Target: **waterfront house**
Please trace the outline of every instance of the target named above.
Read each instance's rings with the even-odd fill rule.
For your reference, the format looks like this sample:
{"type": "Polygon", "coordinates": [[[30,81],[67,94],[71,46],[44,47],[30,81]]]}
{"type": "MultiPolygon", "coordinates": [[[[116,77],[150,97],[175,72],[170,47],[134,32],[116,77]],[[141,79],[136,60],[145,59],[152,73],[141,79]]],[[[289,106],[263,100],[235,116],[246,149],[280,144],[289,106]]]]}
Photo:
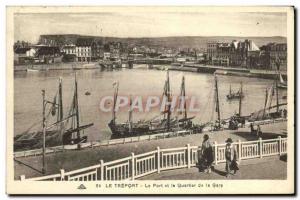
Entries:
{"type": "Polygon", "coordinates": [[[109,52],[104,52],[103,56],[103,60],[110,60],[111,57],[111,53],[109,52]]]}
{"type": "Polygon", "coordinates": [[[90,62],[92,59],[92,44],[94,41],[94,39],[92,38],[79,38],[76,43],[76,51],[77,61],[82,62],[90,62]]]}
{"type": "Polygon", "coordinates": [[[253,41],[245,39],[247,40],[243,41],[238,41],[234,40],[230,43],[226,42],[208,42],[207,45],[207,55],[208,63],[214,65],[237,67],[253,68],[257,68],[260,50],[253,41]]]}
{"type": "Polygon", "coordinates": [[[66,62],[72,62],[77,61],[76,51],[76,47],[75,44],[67,44],[63,46],[61,50],[63,54],[63,61],[66,62]]]}
{"type": "Polygon", "coordinates": [[[24,64],[31,61],[35,56],[36,52],[37,51],[33,48],[29,47],[19,47],[14,50],[14,63],[17,64],[24,64]]]}
{"type": "Polygon", "coordinates": [[[277,70],[277,66],[276,63],[278,62],[280,63],[279,70],[287,70],[287,44],[285,43],[269,43],[266,45],[264,45],[260,47],[260,52],[261,50],[260,57],[260,65],[265,66],[266,69],[273,70],[277,70]]]}
{"type": "Polygon", "coordinates": [[[40,47],[39,47],[36,53],[36,57],[37,57],[40,63],[50,64],[53,63],[60,63],[62,60],[62,55],[59,47],[49,46],[42,46],[40,47]]]}
{"type": "Polygon", "coordinates": [[[270,68],[274,70],[277,70],[277,68],[276,63],[277,62],[279,61],[280,63],[280,67],[278,70],[283,70],[287,70],[287,44],[285,43],[272,43],[274,44],[270,44],[270,52],[269,50],[270,58],[270,68]]]}
{"type": "Polygon", "coordinates": [[[96,61],[103,58],[104,54],[103,56],[104,50],[104,46],[102,42],[103,41],[95,40],[94,40],[91,45],[91,55],[92,53],[91,57],[92,61],[96,61]]]}

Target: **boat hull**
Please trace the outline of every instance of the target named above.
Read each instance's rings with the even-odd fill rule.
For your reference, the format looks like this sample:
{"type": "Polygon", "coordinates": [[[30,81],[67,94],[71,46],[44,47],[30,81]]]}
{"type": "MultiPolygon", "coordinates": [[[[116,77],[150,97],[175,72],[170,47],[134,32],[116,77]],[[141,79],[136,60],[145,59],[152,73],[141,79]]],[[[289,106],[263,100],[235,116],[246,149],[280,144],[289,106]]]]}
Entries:
{"type": "Polygon", "coordinates": [[[287,89],[287,85],[285,84],[281,84],[280,82],[277,86],[278,88],[283,89],[287,89]]]}
{"type": "Polygon", "coordinates": [[[226,95],[227,99],[228,100],[232,100],[237,99],[244,98],[244,95],[242,94],[243,95],[237,94],[228,95],[230,94],[226,95]]]}
{"type": "MultiPolygon", "coordinates": [[[[47,131],[46,134],[46,147],[50,147],[63,145],[76,144],[88,141],[87,140],[87,136],[85,136],[81,134],[81,138],[74,137],[73,134],[75,132],[80,131],[93,125],[94,124],[89,124],[87,125],[83,125],[76,129],[68,129],[68,130],[64,132],[63,137],[61,137],[61,135],[59,131],[47,131]]],[[[40,132],[26,133],[25,133],[15,136],[14,141],[14,151],[17,151],[35,149],[42,148],[43,146],[43,132],[39,131],[40,132]]]]}
{"type": "Polygon", "coordinates": [[[151,125],[146,123],[142,124],[137,123],[133,124],[131,129],[129,128],[129,124],[126,123],[122,124],[115,124],[112,120],[108,125],[112,132],[111,139],[123,138],[130,137],[145,135],[148,135],[161,133],[173,131],[184,130],[190,130],[194,131],[201,132],[201,131],[198,126],[194,126],[191,120],[193,118],[189,118],[186,120],[179,120],[178,123],[171,123],[169,128],[168,129],[164,123],[160,125],[155,126],[151,126],[151,125]]]}

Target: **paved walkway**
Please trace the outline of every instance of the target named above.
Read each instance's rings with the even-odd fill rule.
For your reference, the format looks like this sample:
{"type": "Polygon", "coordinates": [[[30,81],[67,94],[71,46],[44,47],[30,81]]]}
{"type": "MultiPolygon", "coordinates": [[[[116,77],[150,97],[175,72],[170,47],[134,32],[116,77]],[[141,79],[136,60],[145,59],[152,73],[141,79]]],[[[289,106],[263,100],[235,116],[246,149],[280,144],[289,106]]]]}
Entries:
{"type": "MultiPolygon", "coordinates": [[[[46,161],[47,175],[60,173],[60,169],[65,169],[65,171],[69,171],[91,166],[97,164],[102,159],[106,162],[130,156],[132,151],[135,155],[155,150],[158,145],[161,149],[166,148],[182,147],[187,144],[194,145],[201,145],[203,138],[203,134],[193,134],[191,135],[187,135],[183,137],[176,137],[156,140],[144,141],[115,145],[98,147],[93,149],[89,148],[80,150],[73,150],[52,154],[46,155],[46,161]]],[[[17,160],[25,164],[20,164],[20,162],[14,162],[15,172],[15,179],[19,179],[19,175],[24,175],[27,177],[36,177],[42,174],[36,170],[41,170],[42,166],[42,156],[38,156],[34,157],[29,157],[17,158],[17,160]]],[[[239,140],[244,141],[258,140],[257,136],[250,134],[249,128],[241,128],[237,130],[228,130],[206,133],[210,136],[211,140],[220,143],[224,143],[227,138],[230,137],[235,141],[239,140]]],[[[263,133],[262,139],[266,139],[277,138],[279,135],[284,136],[287,128],[287,122],[279,122],[281,123],[270,124],[261,126],[263,133]]]]}
{"type": "Polygon", "coordinates": [[[270,180],[275,179],[287,179],[287,164],[284,157],[279,158],[277,155],[273,157],[259,159],[245,160],[240,163],[240,169],[235,176],[232,175],[228,178],[225,177],[225,164],[220,164],[214,168],[211,174],[203,173],[204,172],[199,172],[198,168],[194,167],[189,169],[186,168],[182,169],[178,169],[166,171],[163,171],[159,174],[156,173],[140,178],[140,180],[205,180],[214,179],[218,180],[225,179],[266,179],[270,180]]]}

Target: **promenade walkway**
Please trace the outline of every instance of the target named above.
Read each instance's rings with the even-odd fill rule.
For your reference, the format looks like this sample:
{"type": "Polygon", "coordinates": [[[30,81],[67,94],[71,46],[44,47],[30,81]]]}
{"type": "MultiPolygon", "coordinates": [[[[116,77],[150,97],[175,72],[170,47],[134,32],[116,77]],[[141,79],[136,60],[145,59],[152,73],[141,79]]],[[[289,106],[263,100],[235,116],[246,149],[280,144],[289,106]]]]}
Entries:
{"type": "Polygon", "coordinates": [[[141,178],[138,180],[211,180],[234,179],[277,179],[275,180],[282,179],[287,179],[287,166],[286,157],[279,158],[279,156],[275,156],[271,157],[260,159],[245,160],[240,163],[240,169],[235,176],[232,175],[228,178],[226,178],[225,168],[225,164],[220,164],[216,166],[212,173],[208,174],[208,173],[199,172],[198,168],[194,167],[189,169],[187,168],[164,171],[158,174],[159,173],[152,174],[141,178]]]}
{"type": "MultiPolygon", "coordinates": [[[[106,162],[130,156],[132,152],[136,154],[139,154],[155,150],[158,145],[161,149],[168,148],[181,147],[189,144],[192,146],[200,146],[203,139],[203,134],[196,134],[194,135],[189,135],[182,137],[176,137],[156,140],[135,142],[117,145],[113,145],[94,148],[89,148],[78,151],[77,150],[61,152],[54,154],[50,154],[46,156],[46,161],[47,175],[58,173],[62,169],[69,171],[86,167],[100,163],[101,158],[106,162]]],[[[36,170],[41,170],[42,166],[42,156],[17,158],[17,160],[22,162],[23,164],[19,162],[14,162],[15,174],[15,178],[18,179],[20,175],[26,175],[26,177],[37,177],[42,175],[36,170]]],[[[227,138],[230,137],[235,141],[239,140],[244,141],[258,140],[257,136],[250,134],[249,128],[241,128],[234,131],[230,130],[226,130],[217,132],[212,132],[208,133],[212,141],[216,141],[218,143],[224,143],[227,138]]],[[[267,139],[276,138],[279,136],[286,137],[287,126],[286,122],[279,122],[281,123],[270,124],[261,126],[263,132],[262,139],[267,139]]]]}

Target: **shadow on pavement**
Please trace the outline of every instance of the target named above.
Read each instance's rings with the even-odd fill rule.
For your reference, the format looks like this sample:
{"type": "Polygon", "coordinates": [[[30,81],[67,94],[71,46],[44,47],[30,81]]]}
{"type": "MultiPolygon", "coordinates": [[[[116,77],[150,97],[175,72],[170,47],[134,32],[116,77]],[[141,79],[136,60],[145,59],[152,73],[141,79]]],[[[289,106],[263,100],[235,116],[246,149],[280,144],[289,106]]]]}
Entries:
{"type": "Polygon", "coordinates": [[[280,156],[280,160],[286,162],[287,162],[287,154],[285,155],[280,156]]]}
{"type": "Polygon", "coordinates": [[[226,176],[226,172],[224,171],[219,170],[213,167],[212,168],[212,172],[214,172],[219,175],[222,176],[226,176]]]}

